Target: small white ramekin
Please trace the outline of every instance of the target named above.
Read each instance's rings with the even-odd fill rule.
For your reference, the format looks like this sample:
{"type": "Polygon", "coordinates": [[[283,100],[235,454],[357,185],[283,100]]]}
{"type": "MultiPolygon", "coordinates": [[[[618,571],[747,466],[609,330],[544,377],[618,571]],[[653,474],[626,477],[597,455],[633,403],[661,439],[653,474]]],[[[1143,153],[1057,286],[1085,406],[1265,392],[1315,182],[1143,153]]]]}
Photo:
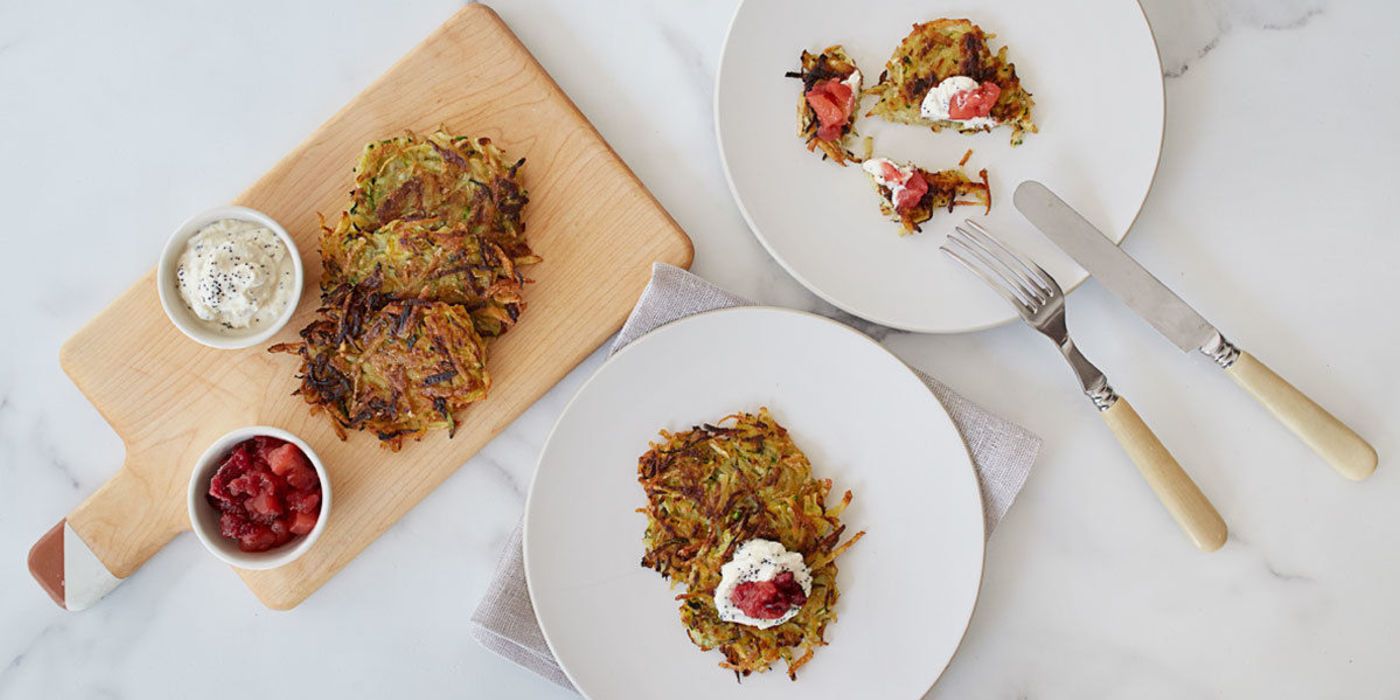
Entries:
{"type": "Polygon", "coordinates": [[[289,563],[302,555],[316,542],[326,525],[331,507],[331,485],[324,466],[314,451],[302,440],[287,431],[267,426],[250,426],[229,432],[214,442],[197,461],[192,472],[188,489],[188,511],[193,531],[206,548],[218,558],[236,567],[257,570],[270,569],[289,563]],[[211,480],[220,465],[238,443],[259,435],[273,437],[295,444],[312,464],[320,480],[321,488],[321,502],[318,520],[310,533],[297,537],[281,546],[264,552],[242,552],[236,541],[222,536],[220,532],[220,511],[206,499],[211,480]]]}
{"type": "Polygon", "coordinates": [[[220,349],[236,349],[249,347],[265,341],[282,329],[294,313],[299,302],[304,282],[304,271],[297,246],[281,225],[265,213],[242,206],[222,206],[205,211],[185,221],[168,240],[158,264],[157,283],[161,304],[172,323],[188,337],[207,346],[220,349]],[[176,276],[177,266],[188,242],[198,231],[209,224],[224,219],[235,219],[254,222],[271,229],[288,249],[294,268],[294,288],[287,307],[274,323],[260,329],[247,329],[243,332],[218,329],[213,323],[199,318],[184,301],[180,293],[176,276]]]}

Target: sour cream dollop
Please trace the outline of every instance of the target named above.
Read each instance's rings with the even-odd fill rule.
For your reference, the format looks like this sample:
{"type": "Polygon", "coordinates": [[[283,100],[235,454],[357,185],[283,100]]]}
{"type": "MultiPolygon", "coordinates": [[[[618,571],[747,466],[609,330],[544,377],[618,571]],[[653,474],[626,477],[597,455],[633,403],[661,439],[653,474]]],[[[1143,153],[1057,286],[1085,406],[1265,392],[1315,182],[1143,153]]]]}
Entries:
{"type": "Polygon", "coordinates": [[[877,184],[888,189],[890,193],[889,202],[896,212],[905,212],[921,200],[928,189],[926,181],[918,174],[913,166],[901,166],[887,158],[871,158],[862,162],[862,167],[873,179],[877,184]]]}
{"type": "Polygon", "coordinates": [[[754,582],[771,582],[788,572],[797,585],[801,587],[803,599],[811,594],[812,578],[801,553],[788,551],[781,543],[762,539],[753,539],[745,542],[737,549],[732,559],[721,567],[722,580],[713,594],[720,619],[764,629],[786,622],[796,616],[802,608],[801,604],[793,605],[782,616],[769,619],[752,617],[744,612],[734,600],[736,591],[742,584],[754,582]]]}
{"type": "Polygon", "coordinates": [[[942,81],[925,95],[920,108],[920,114],[924,119],[951,121],[965,128],[993,127],[999,122],[989,117],[975,117],[968,119],[951,119],[949,112],[951,99],[958,93],[977,90],[980,85],[976,80],[966,76],[952,76],[942,81]]]}
{"type": "Polygon", "coordinates": [[[840,82],[848,86],[857,97],[857,103],[859,100],[860,88],[863,77],[861,73],[858,69],[853,68],[852,73],[845,79],[840,82]]]}
{"type": "Polygon", "coordinates": [[[289,250],[272,230],[256,222],[236,219],[221,219],[203,227],[188,241],[176,268],[176,281],[181,296],[189,308],[202,320],[213,322],[226,331],[256,328],[275,322],[286,308],[294,291],[295,273],[289,250]]]}

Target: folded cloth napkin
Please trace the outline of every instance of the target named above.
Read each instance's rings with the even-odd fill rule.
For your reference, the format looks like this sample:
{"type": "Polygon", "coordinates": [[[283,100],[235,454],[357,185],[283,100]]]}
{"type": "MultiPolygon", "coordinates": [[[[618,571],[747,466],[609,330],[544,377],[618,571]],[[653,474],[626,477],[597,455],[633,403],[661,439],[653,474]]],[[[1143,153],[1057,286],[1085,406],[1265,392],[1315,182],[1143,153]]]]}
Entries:
{"type": "MultiPolygon", "coordinates": [[[[1040,447],[1040,437],[977,406],[925,373],[914,370],[946,408],[967,445],[979,478],[983,498],[985,530],[988,537],[1021,488],[1040,447]]],[[[526,583],[522,552],[522,529],[518,526],[511,535],[487,591],[472,617],[472,635],[485,647],[569,689],[573,688],[551,653],[537,623],[526,583]]],[[[753,304],[677,267],[655,262],[650,281],[611,348],[610,355],[653,329],[668,323],[704,311],[753,304]]]]}

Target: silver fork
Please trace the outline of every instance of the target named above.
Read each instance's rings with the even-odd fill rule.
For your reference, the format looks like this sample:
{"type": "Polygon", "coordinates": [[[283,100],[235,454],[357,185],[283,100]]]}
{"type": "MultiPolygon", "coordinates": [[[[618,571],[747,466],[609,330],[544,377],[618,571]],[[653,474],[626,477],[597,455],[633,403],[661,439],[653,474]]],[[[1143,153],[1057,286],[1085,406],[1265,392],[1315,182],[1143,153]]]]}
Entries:
{"type": "Polygon", "coordinates": [[[1056,344],[1071,366],[1086,394],[1092,401],[1115,436],[1169,512],[1198,548],[1207,553],[1222,547],[1228,535],[1226,525],[1213,506],[1126,400],[1116,394],[1101,371],[1086,359],[1074,345],[1066,327],[1064,294],[1058,283],[1036,263],[995,240],[984,228],[970,219],[949,235],[941,250],[978,275],[1010,303],[1026,323],[1056,344]]]}

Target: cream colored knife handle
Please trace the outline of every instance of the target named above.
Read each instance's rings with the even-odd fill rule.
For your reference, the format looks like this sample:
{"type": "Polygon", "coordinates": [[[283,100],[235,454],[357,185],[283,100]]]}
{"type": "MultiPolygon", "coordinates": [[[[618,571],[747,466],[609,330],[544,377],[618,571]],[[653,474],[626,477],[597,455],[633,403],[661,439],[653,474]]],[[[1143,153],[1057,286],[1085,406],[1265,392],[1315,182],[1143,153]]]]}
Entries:
{"type": "Polygon", "coordinates": [[[1353,480],[1363,480],[1375,471],[1378,460],[1376,450],[1355,432],[1247,352],[1241,351],[1233,363],[1226,367],[1226,372],[1289,429],[1342,475],[1353,480]]]}
{"type": "Polygon", "coordinates": [[[1139,416],[1126,399],[1119,397],[1112,405],[1099,413],[1165,507],[1198,548],[1205,552],[1212,552],[1223,546],[1228,534],[1227,526],[1212,504],[1139,416]]]}

